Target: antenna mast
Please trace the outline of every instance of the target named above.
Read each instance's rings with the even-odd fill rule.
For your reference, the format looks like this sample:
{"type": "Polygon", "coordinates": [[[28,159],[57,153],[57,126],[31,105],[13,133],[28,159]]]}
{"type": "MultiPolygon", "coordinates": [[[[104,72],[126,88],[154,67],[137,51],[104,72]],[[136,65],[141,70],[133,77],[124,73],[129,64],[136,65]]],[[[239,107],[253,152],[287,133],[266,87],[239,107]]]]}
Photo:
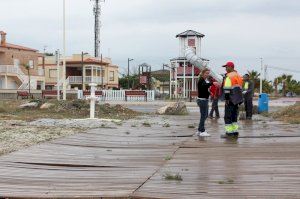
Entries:
{"type": "Polygon", "coordinates": [[[101,20],[101,2],[105,2],[105,0],[92,0],[95,1],[94,8],[93,10],[95,18],[94,31],[94,41],[95,53],[95,57],[99,57],[100,53],[100,44],[101,40],[100,36],[101,20]]]}

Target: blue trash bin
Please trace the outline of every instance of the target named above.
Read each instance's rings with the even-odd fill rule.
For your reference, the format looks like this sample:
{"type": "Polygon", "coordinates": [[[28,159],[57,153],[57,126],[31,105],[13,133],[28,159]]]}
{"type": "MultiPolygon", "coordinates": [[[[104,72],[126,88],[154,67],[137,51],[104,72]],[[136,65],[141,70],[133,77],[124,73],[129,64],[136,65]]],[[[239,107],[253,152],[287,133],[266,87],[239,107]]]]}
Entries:
{"type": "Polygon", "coordinates": [[[269,110],[269,99],[268,94],[264,93],[263,93],[259,95],[258,104],[258,111],[259,113],[268,112],[269,110]]]}

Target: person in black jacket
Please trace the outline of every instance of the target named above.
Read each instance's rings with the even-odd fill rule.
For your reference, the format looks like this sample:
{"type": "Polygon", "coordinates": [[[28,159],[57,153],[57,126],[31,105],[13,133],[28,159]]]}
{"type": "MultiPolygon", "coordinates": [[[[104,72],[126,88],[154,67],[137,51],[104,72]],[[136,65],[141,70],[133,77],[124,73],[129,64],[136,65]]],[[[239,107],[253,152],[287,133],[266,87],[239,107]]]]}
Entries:
{"type": "Polygon", "coordinates": [[[204,137],[208,137],[211,135],[207,133],[205,127],[205,122],[208,116],[209,103],[209,99],[210,93],[209,89],[212,84],[209,80],[210,69],[203,69],[201,72],[200,77],[198,83],[198,94],[197,105],[199,106],[200,110],[200,120],[198,130],[196,133],[197,136],[204,137]]]}
{"type": "Polygon", "coordinates": [[[247,120],[251,120],[252,119],[253,105],[253,95],[254,85],[250,78],[249,74],[245,74],[243,77],[244,81],[243,88],[244,106],[245,106],[246,118],[247,120]]]}

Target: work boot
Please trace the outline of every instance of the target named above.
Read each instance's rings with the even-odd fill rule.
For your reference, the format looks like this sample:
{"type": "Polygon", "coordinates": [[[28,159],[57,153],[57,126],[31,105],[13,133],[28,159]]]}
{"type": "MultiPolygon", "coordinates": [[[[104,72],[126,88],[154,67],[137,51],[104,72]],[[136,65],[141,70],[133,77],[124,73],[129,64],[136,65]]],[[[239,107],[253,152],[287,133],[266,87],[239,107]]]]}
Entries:
{"type": "Polygon", "coordinates": [[[234,132],[230,133],[226,132],[225,134],[226,135],[222,137],[229,138],[238,138],[239,134],[238,132],[234,132]]]}

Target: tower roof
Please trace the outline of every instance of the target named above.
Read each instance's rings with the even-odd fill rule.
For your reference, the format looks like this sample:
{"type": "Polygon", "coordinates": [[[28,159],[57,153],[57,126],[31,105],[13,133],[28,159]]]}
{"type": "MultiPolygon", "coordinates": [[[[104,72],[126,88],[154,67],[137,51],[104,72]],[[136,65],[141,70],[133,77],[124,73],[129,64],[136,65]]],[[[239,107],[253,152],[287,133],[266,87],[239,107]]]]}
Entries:
{"type": "Polygon", "coordinates": [[[177,37],[175,38],[182,37],[195,36],[200,37],[204,37],[205,35],[200,33],[193,30],[188,30],[186,31],[181,33],[175,36],[177,37]]]}

